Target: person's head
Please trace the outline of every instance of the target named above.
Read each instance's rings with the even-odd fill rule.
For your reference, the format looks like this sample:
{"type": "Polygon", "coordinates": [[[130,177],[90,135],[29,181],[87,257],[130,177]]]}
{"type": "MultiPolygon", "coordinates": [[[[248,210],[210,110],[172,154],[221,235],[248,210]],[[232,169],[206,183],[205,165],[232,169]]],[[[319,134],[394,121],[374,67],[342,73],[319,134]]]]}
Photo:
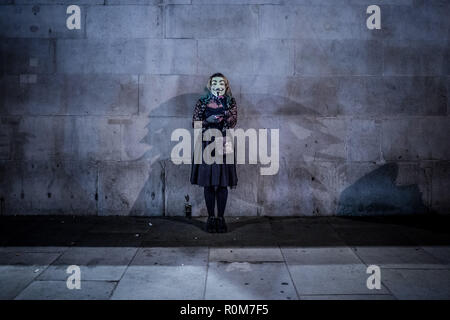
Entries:
{"type": "Polygon", "coordinates": [[[207,85],[208,90],[210,90],[213,95],[218,96],[222,96],[226,95],[232,97],[231,90],[228,79],[221,73],[214,73],[214,74],[210,76],[207,85]]]}

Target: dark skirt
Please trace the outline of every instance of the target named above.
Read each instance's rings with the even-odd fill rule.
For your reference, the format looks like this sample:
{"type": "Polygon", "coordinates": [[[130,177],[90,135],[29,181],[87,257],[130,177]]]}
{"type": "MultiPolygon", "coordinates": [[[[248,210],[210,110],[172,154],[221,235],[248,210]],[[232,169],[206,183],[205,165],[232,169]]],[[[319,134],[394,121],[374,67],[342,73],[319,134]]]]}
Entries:
{"type": "MultiPolygon", "coordinates": [[[[234,145],[234,164],[226,164],[226,156],[223,157],[223,163],[221,164],[215,163],[211,164],[207,164],[203,162],[203,158],[201,164],[194,164],[194,155],[192,155],[191,175],[190,180],[191,184],[196,184],[200,186],[225,186],[229,187],[233,189],[236,188],[238,180],[236,169],[236,150],[234,145]]],[[[206,145],[210,144],[215,139],[211,141],[202,141],[202,153],[206,145]]]]}

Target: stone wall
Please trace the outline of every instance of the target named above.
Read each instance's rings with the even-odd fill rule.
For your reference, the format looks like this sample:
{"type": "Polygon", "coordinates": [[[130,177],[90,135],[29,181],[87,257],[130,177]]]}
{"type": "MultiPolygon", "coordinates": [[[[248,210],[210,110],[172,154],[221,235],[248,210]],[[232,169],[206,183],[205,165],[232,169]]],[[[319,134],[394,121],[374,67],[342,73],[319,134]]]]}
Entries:
{"type": "Polygon", "coordinates": [[[230,79],[232,91],[238,103],[238,128],[280,128],[280,170],[276,176],[260,176],[259,165],[238,165],[238,188],[230,191],[226,214],[247,216],[412,214],[427,212],[448,213],[450,208],[450,144],[449,91],[450,69],[449,49],[450,3],[445,0],[223,0],[0,0],[0,206],[2,215],[19,214],[120,215],[172,216],[184,215],[184,196],[188,194],[193,205],[193,215],[206,215],[202,189],[189,183],[190,165],[175,165],[170,159],[172,131],[177,128],[191,129],[192,109],[212,72],[222,72],[230,79]],[[381,29],[370,30],[366,27],[367,7],[373,3],[381,8],[381,29]],[[66,8],[75,3],[81,8],[81,30],[68,30],[66,8]]]}

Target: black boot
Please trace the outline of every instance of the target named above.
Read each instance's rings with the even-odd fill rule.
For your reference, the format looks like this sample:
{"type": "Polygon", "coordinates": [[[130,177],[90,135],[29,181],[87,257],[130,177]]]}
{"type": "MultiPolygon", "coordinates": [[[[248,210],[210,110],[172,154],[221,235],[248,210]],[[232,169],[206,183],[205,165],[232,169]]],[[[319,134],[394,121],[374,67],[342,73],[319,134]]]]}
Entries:
{"type": "Polygon", "coordinates": [[[206,231],[209,233],[215,233],[216,231],[216,220],[214,216],[209,216],[206,223],[206,231]]]}
{"type": "Polygon", "coordinates": [[[223,217],[218,217],[216,220],[216,229],[218,233],[226,233],[227,231],[227,226],[224,217],[222,216],[223,217]]]}

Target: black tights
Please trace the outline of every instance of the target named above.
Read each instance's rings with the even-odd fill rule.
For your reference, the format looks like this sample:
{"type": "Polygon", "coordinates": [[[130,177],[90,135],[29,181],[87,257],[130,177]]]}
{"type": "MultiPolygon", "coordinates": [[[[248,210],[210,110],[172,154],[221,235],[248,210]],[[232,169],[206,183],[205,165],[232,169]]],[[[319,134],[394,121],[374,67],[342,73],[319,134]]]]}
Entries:
{"type": "Polygon", "coordinates": [[[225,209],[228,193],[227,187],[218,186],[216,190],[214,186],[204,186],[204,195],[207,209],[208,213],[208,216],[214,216],[215,200],[217,197],[218,216],[223,218],[225,209]]]}

